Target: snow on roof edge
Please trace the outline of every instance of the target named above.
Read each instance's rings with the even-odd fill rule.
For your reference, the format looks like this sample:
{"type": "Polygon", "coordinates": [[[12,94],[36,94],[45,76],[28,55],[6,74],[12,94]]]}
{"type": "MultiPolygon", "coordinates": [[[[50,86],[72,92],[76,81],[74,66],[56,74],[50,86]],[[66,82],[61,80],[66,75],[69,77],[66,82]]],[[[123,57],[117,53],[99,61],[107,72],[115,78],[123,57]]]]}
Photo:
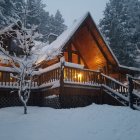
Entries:
{"type": "Polygon", "coordinates": [[[15,72],[14,68],[2,66],[0,66],[0,71],[3,72],[15,72]]]}
{"type": "Polygon", "coordinates": [[[86,13],[82,18],[80,21],[79,20],[77,24],[76,24],[74,29],[71,33],[67,39],[67,41],[66,39],[64,43],[61,47],[63,48],[66,44],[71,38],[81,25],[85,19],[86,19],[89,14],[89,12],[86,12],[86,13]]]}
{"type": "MultiPolygon", "coordinates": [[[[75,22],[77,23],[75,23],[61,34],[57,39],[50,44],[46,46],[41,50],[42,52],[41,54],[45,52],[47,51],[45,50],[55,49],[55,51],[61,50],[59,51],[61,51],[66,44],[71,38],[81,25],[85,19],[86,19],[89,14],[89,13],[88,11],[85,15],[80,18],[81,19],[75,22]],[[61,38],[64,37],[64,39],[61,38]]],[[[45,59],[43,59],[42,58],[44,57],[45,58],[44,56],[44,55],[40,58],[40,60],[41,58],[43,62],[45,59]]]]}

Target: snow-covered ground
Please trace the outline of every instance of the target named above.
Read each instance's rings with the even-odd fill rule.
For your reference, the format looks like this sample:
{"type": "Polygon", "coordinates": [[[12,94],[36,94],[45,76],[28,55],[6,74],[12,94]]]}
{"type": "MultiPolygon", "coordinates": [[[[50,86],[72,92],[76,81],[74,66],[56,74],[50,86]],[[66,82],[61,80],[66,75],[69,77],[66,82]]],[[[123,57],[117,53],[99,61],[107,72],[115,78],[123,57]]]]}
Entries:
{"type": "Polygon", "coordinates": [[[29,114],[25,115],[23,113],[23,107],[16,107],[6,108],[0,109],[0,140],[140,140],[140,112],[132,110],[127,107],[116,107],[105,105],[97,105],[93,104],[93,105],[84,108],[68,109],[64,109],[58,110],[49,108],[29,107],[29,114]]]}

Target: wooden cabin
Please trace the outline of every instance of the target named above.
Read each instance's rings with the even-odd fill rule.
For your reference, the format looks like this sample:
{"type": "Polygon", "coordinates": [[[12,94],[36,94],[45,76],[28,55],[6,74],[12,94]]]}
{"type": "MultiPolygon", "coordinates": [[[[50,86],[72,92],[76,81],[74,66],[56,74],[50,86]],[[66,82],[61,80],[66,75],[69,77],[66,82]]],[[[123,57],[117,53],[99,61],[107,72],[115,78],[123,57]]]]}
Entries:
{"type": "MultiPolygon", "coordinates": [[[[69,28],[61,35],[54,41],[50,44],[44,47],[42,51],[43,52],[38,63],[40,64],[39,71],[36,71],[36,79],[33,83],[32,88],[32,92],[31,97],[29,101],[29,105],[49,106],[58,107],[71,107],[84,106],[93,103],[93,102],[101,104],[105,103],[115,105],[129,105],[129,89],[126,83],[128,84],[127,79],[127,74],[134,76],[140,74],[140,70],[136,68],[131,68],[120,65],[117,59],[113,53],[111,49],[105,41],[102,35],[98,29],[94,21],[89,13],[88,13],[75,22],[73,26],[69,28]],[[57,55],[55,58],[48,61],[45,60],[45,52],[50,51],[57,51],[60,50],[61,54],[57,55]],[[54,96],[55,94],[55,98],[50,98],[50,96],[54,96]]],[[[0,79],[1,80],[0,87],[0,107],[11,105],[15,105],[19,104],[17,97],[10,96],[9,92],[13,87],[16,91],[17,86],[15,85],[13,80],[12,83],[9,76],[7,79],[3,78],[4,73],[9,73],[8,71],[4,70],[0,67],[1,68],[0,79]],[[11,101],[11,98],[16,101],[11,101]]],[[[140,104],[140,99],[139,95],[135,94],[134,97],[135,97],[134,106],[139,108],[140,104]]],[[[140,84],[137,80],[135,83],[135,90],[140,90],[140,84]]]]}

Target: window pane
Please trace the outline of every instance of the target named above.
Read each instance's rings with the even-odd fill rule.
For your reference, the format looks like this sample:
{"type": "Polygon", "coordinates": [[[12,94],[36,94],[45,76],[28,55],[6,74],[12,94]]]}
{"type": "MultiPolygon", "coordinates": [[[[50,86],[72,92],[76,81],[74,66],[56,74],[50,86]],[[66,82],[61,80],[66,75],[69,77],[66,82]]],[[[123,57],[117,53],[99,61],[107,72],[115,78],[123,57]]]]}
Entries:
{"type": "Polygon", "coordinates": [[[76,54],[72,54],[72,63],[74,63],[78,64],[78,55],[76,54]]]}

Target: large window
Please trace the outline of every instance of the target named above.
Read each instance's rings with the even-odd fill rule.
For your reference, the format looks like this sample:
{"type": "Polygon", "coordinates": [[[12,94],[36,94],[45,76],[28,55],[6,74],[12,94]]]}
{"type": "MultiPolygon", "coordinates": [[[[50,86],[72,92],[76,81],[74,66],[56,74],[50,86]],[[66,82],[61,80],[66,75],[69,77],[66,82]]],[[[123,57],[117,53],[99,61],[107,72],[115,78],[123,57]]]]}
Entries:
{"type": "Polygon", "coordinates": [[[71,46],[70,46],[66,49],[64,53],[65,59],[67,62],[72,62],[73,63],[80,64],[84,65],[84,62],[81,57],[80,54],[76,49],[72,43],[71,46]]]}

